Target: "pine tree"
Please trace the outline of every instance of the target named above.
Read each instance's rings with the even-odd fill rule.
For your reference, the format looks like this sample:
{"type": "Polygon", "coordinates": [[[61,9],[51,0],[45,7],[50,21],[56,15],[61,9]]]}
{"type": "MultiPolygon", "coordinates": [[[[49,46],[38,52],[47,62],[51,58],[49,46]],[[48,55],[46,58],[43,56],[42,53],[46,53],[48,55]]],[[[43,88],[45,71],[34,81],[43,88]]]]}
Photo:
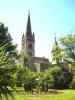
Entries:
{"type": "Polygon", "coordinates": [[[6,44],[8,44],[8,45],[5,49],[5,53],[7,54],[8,52],[11,56],[12,53],[15,57],[17,53],[16,49],[17,45],[16,44],[14,45],[12,41],[12,39],[10,35],[10,33],[8,33],[8,27],[6,27],[5,28],[4,23],[0,22],[0,46],[2,46],[6,44]]]}
{"type": "Polygon", "coordinates": [[[12,92],[8,87],[8,86],[12,88],[13,88],[13,82],[14,84],[13,80],[14,82],[13,77],[13,76],[15,73],[17,69],[17,64],[15,62],[16,57],[15,59],[16,55],[17,57],[16,46],[17,45],[13,45],[11,36],[10,35],[8,32],[7,28],[8,30],[8,28],[4,26],[4,24],[0,22],[0,100],[5,100],[4,97],[8,100],[9,99],[10,100],[9,96],[13,97],[12,92]]]}

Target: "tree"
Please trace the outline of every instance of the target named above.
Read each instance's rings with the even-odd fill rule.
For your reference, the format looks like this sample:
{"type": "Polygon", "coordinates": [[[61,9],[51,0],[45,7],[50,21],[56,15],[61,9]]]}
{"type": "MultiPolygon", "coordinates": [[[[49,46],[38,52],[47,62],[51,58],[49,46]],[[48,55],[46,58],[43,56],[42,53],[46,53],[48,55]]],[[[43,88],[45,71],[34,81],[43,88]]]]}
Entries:
{"type": "Polygon", "coordinates": [[[52,60],[56,62],[59,67],[61,65],[59,65],[62,58],[61,49],[56,40],[56,36],[55,38],[55,42],[52,49],[52,60]]]}
{"type": "Polygon", "coordinates": [[[46,69],[44,74],[45,86],[45,91],[48,92],[48,88],[49,89],[53,87],[54,80],[53,77],[50,72],[48,68],[47,71],[46,69]]]}
{"type": "Polygon", "coordinates": [[[5,27],[4,23],[0,22],[0,46],[2,46],[6,44],[8,44],[8,46],[6,46],[5,51],[6,55],[8,52],[11,56],[13,53],[13,56],[17,56],[16,46],[18,45],[14,45],[12,41],[12,39],[10,35],[10,33],[8,33],[8,27],[5,27]]]}
{"type": "Polygon", "coordinates": [[[2,100],[3,99],[4,100],[3,95],[4,96],[5,96],[7,100],[8,100],[10,94],[11,98],[13,95],[12,96],[12,92],[8,87],[8,86],[12,88],[13,88],[13,83],[14,79],[13,81],[13,76],[15,73],[17,69],[17,64],[15,63],[16,55],[17,57],[16,45],[13,44],[12,39],[9,33],[8,32],[8,28],[4,26],[4,25],[1,21],[0,24],[0,100],[2,100]]]}
{"type": "Polygon", "coordinates": [[[24,66],[27,66],[28,58],[27,56],[23,56],[24,66]]]}
{"type": "Polygon", "coordinates": [[[53,87],[53,83],[54,81],[52,76],[50,72],[51,71],[47,69],[47,70],[44,71],[46,72],[40,72],[39,77],[39,79],[38,84],[41,89],[41,91],[48,92],[48,88],[49,89],[53,87]]]}
{"type": "Polygon", "coordinates": [[[1,46],[0,44],[0,100],[4,99],[3,98],[3,94],[6,98],[7,100],[10,94],[11,98],[13,95],[12,96],[12,92],[13,91],[9,90],[8,86],[9,84],[9,87],[13,88],[13,75],[16,71],[17,70],[17,66],[14,59],[13,58],[13,57],[8,54],[5,54],[6,49],[5,49],[8,45],[1,46]]]}
{"type": "Polygon", "coordinates": [[[71,83],[73,77],[72,74],[68,69],[68,67],[64,66],[62,67],[58,67],[52,68],[54,69],[50,71],[52,71],[51,74],[53,76],[54,82],[54,88],[59,89],[64,89],[69,88],[69,84],[71,83]]]}
{"type": "Polygon", "coordinates": [[[53,59],[56,60],[57,65],[60,66],[60,62],[62,58],[61,49],[57,44],[56,49],[53,53],[52,51],[53,59]]]}
{"type": "Polygon", "coordinates": [[[75,61],[75,34],[68,34],[68,35],[61,38],[59,40],[62,47],[64,58],[67,58],[75,61]]]}
{"type": "Polygon", "coordinates": [[[20,67],[20,68],[17,73],[17,86],[22,86],[24,83],[26,79],[26,78],[28,75],[30,71],[30,69],[29,71],[27,67],[20,67]]]}
{"type": "Polygon", "coordinates": [[[25,91],[32,91],[35,84],[35,82],[36,78],[35,73],[31,72],[27,67],[24,67],[20,68],[17,74],[17,85],[20,86],[24,86],[25,91]]]}

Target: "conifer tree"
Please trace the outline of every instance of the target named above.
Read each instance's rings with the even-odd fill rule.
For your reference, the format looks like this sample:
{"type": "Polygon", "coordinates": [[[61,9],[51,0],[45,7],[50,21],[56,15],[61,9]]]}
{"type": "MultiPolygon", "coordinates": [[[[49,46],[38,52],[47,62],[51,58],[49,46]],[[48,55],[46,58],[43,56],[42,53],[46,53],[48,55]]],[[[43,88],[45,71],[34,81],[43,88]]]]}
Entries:
{"type": "Polygon", "coordinates": [[[13,82],[14,84],[13,76],[15,73],[17,69],[17,63],[16,65],[15,61],[17,54],[16,49],[16,45],[13,45],[12,39],[9,33],[8,32],[8,28],[4,26],[4,24],[0,22],[0,100],[5,100],[5,98],[8,100],[10,100],[9,96],[14,97],[12,96],[12,92],[8,87],[8,86],[12,88],[13,88],[13,82]]]}

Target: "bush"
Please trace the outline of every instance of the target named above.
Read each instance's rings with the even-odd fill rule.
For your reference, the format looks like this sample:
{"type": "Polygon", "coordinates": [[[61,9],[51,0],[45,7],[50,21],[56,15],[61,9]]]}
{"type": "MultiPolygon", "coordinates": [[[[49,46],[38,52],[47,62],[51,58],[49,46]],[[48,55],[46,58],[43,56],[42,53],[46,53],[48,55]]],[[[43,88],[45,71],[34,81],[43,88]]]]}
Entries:
{"type": "Polygon", "coordinates": [[[74,78],[69,86],[71,89],[75,89],[75,78],[74,78]]]}
{"type": "Polygon", "coordinates": [[[72,79],[72,73],[70,73],[67,67],[63,67],[61,68],[57,67],[59,68],[52,70],[52,75],[54,79],[54,88],[59,89],[65,89],[69,88],[69,84],[71,83],[72,79]]]}

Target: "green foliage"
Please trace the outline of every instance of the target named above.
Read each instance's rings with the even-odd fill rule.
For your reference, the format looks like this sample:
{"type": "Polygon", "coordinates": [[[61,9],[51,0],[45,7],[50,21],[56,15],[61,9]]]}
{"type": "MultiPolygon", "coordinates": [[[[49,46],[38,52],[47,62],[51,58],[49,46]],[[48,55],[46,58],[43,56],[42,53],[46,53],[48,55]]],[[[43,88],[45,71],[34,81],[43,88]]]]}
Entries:
{"type": "Polygon", "coordinates": [[[59,40],[62,47],[64,57],[67,58],[71,59],[75,61],[75,34],[68,34],[68,35],[61,38],[59,40]]]}
{"type": "Polygon", "coordinates": [[[24,82],[26,78],[26,76],[28,76],[29,71],[27,67],[22,68],[24,67],[20,68],[17,73],[17,85],[23,86],[21,85],[25,83],[24,82]]]}
{"type": "Polygon", "coordinates": [[[4,46],[0,48],[0,97],[1,99],[3,94],[8,100],[8,95],[12,96],[12,92],[9,90],[8,86],[12,87],[13,89],[13,84],[12,86],[13,82],[13,75],[16,71],[17,69],[17,65],[15,63],[15,59],[14,61],[13,57],[8,54],[5,54],[5,49],[3,49],[7,46],[4,46]]]}
{"type": "Polygon", "coordinates": [[[15,59],[17,58],[15,58],[17,54],[16,50],[16,46],[14,45],[13,45],[11,36],[10,35],[8,32],[8,28],[4,26],[4,24],[0,22],[0,100],[4,100],[3,97],[4,99],[4,95],[7,100],[9,99],[9,96],[13,97],[12,92],[8,87],[8,86],[12,88],[13,88],[14,84],[12,83],[14,83],[13,79],[14,77],[13,76],[15,73],[17,69],[17,64],[15,63],[15,59]]]}
{"type": "Polygon", "coordinates": [[[42,92],[43,91],[48,92],[48,88],[49,89],[53,87],[53,83],[54,81],[52,76],[51,75],[50,71],[49,70],[45,70],[45,72],[41,72],[39,75],[38,87],[39,86],[42,92]]]}
{"type": "Polygon", "coordinates": [[[75,89],[75,76],[72,80],[72,81],[69,86],[71,89],[75,89]]]}
{"type": "Polygon", "coordinates": [[[17,74],[17,85],[22,86],[24,86],[25,90],[27,91],[31,90],[30,91],[32,90],[35,83],[35,79],[36,79],[35,73],[31,72],[27,67],[22,67],[24,68],[20,68],[17,74]]]}
{"type": "Polygon", "coordinates": [[[15,45],[12,43],[12,39],[10,35],[10,33],[8,33],[8,27],[6,27],[5,28],[4,23],[0,22],[0,47],[8,44],[9,45],[5,47],[5,52],[6,54],[9,53],[11,57],[12,53],[14,55],[12,56],[17,56],[16,46],[18,45],[15,45]]]}
{"type": "Polygon", "coordinates": [[[61,51],[62,51],[57,42],[55,42],[54,46],[53,44],[52,53],[52,59],[55,60],[59,67],[59,64],[62,58],[62,54],[61,51]]]}
{"type": "Polygon", "coordinates": [[[62,49],[58,48],[53,52],[52,51],[53,57],[53,59],[56,60],[56,61],[59,67],[59,62],[60,62],[62,57],[61,50],[62,49]]]}
{"type": "Polygon", "coordinates": [[[25,63],[28,61],[28,57],[24,56],[23,55],[23,59],[25,63]]]}
{"type": "Polygon", "coordinates": [[[63,93],[59,94],[53,94],[55,95],[48,93],[50,94],[46,94],[44,93],[43,95],[41,94],[29,95],[31,94],[27,95],[23,95],[15,94],[15,100],[74,100],[75,98],[75,90],[60,90],[58,91],[63,93]]]}
{"type": "Polygon", "coordinates": [[[34,89],[32,88],[37,88],[35,89],[40,88],[41,90],[42,91],[49,91],[47,90],[53,86],[53,78],[49,72],[49,71],[46,70],[45,72],[36,73],[35,71],[35,73],[30,71],[27,67],[24,67],[20,69],[17,74],[17,85],[22,86],[24,85],[25,90],[28,91],[30,90],[31,91],[34,89]]]}
{"type": "Polygon", "coordinates": [[[72,79],[72,72],[71,74],[66,66],[64,66],[60,68],[58,67],[59,68],[54,68],[51,73],[52,77],[53,75],[54,81],[54,88],[61,89],[69,88],[69,84],[71,83],[72,79]]]}

